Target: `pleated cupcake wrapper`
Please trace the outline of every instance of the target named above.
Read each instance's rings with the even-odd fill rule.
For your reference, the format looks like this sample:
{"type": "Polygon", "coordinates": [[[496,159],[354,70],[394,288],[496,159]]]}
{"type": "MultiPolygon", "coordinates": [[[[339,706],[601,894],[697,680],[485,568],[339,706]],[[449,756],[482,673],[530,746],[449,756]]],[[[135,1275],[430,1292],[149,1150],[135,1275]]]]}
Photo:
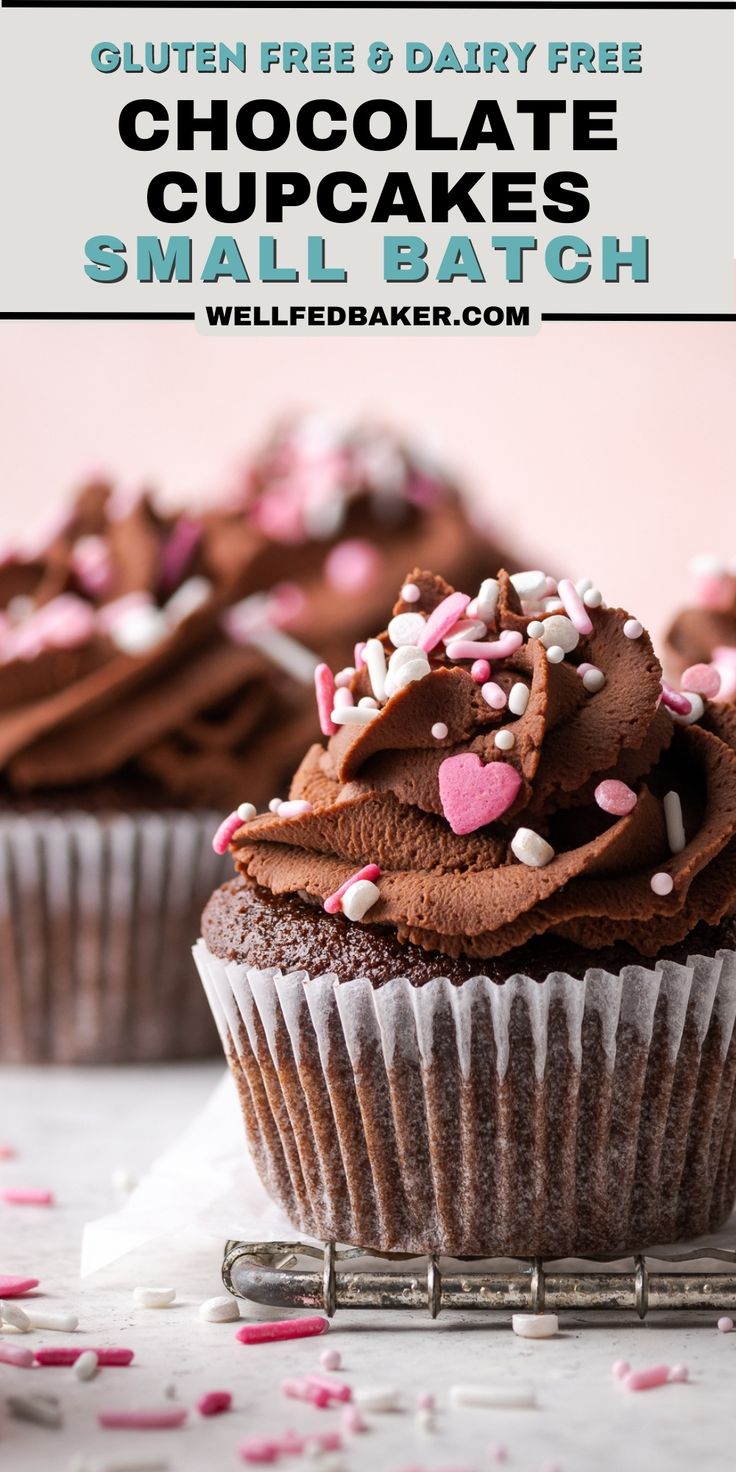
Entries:
{"type": "Polygon", "coordinates": [[[626,968],[616,975],[591,968],[582,980],[555,972],[539,983],[519,974],[500,985],[481,975],[456,988],[441,977],[418,989],[400,977],[375,990],[364,978],[338,984],[334,977],[247,968],[215,958],[200,939],[193,952],[239,1092],[249,1145],[262,1180],[299,1232],[382,1250],[460,1255],[539,1255],[553,1257],[641,1248],[714,1229],[729,1213],[736,1188],[736,952],[626,968]]]}
{"type": "Polygon", "coordinates": [[[215,813],[142,812],[129,814],[81,813],[14,815],[0,817],[0,1060],[72,1063],[153,1060],[207,1054],[217,1045],[206,1002],[191,975],[190,947],[199,930],[201,911],[212,890],[224,878],[224,861],[213,853],[210,839],[219,819],[215,813]]]}

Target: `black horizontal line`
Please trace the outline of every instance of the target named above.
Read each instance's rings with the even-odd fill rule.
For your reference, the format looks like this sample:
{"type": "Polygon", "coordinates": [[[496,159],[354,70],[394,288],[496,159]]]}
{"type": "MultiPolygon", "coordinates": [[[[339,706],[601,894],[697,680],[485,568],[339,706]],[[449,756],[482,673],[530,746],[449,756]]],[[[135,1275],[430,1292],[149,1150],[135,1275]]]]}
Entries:
{"type": "MultiPolygon", "coordinates": [[[[602,10],[663,10],[726,11],[736,9],[736,0],[650,0],[528,0],[499,0],[463,0],[462,8],[468,10],[602,10]]],[[[321,11],[352,9],[363,10],[452,10],[456,8],[452,0],[366,0],[323,0],[318,4],[313,0],[216,0],[216,9],[316,10],[321,11]]],[[[98,10],[111,8],[173,10],[206,8],[206,0],[2,0],[2,9],[87,8],[98,10]]]]}
{"type": "Polygon", "coordinates": [[[639,321],[654,322],[715,322],[736,321],[736,313],[543,313],[541,315],[541,322],[635,322],[639,321]]]}
{"type": "Polygon", "coordinates": [[[38,312],[0,311],[0,320],[158,320],[194,321],[195,312],[141,312],[131,311],[109,312],[88,312],[58,311],[38,312]]]}

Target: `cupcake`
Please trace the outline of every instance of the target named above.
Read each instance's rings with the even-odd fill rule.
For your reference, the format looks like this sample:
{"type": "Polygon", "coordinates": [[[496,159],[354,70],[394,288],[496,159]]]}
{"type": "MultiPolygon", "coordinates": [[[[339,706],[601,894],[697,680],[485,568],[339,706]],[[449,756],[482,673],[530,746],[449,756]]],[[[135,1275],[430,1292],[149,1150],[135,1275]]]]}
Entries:
{"type": "Polygon", "coordinates": [[[249,1145],[263,1182],[299,1232],[388,1252],[544,1256],[627,1251],[715,1228],[729,1215],[736,1188],[736,715],[729,707],[671,691],[641,624],[589,586],[524,574],[486,579],[472,600],[429,572],[414,570],[405,580],[385,633],[366,642],[349,685],[318,680],[324,740],[309,749],[278,812],[230,820],[235,876],[209,899],[195,956],[239,1091],[249,1145]]]}
{"type": "Polygon", "coordinates": [[[693,560],[690,568],[692,587],[691,605],[677,613],[666,636],[665,651],[668,668],[675,674],[684,678],[686,687],[701,694],[701,685],[712,698],[731,701],[736,699],[736,573],[732,567],[714,556],[702,556],[693,560]]]}
{"type": "Polygon", "coordinates": [[[235,496],[200,513],[162,511],[148,495],[129,498],[101,481],[87,485],[54,533],[32,554],[6,556],[0,565],[0,752],[3,849],[0,933],[0,1059],[101,1062],[195,1056],[218,1046],[206,1002],[192,978],[189,951],[206,898],[223,874],[223,859],[202,843],[220,812],[247,794],[260,804],[282,791],[306,746],[319,734],[312,691],[318,660],[346,666],[359,631],[378,621],[405,563],[409,539],[435,557],[445,547],[455,575],[486,566],[496,554],[445,477],[385,435],[358,432],[340,439],[305,424],[282,431],[260,453],[235,496]]]}

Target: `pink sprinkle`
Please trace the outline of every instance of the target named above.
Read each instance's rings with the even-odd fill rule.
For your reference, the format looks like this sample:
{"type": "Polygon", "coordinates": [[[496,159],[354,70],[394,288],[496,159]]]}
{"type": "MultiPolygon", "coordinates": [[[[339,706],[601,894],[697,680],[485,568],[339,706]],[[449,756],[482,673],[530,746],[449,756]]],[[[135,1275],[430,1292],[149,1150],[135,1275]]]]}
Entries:
{"type": "Polygon", "coordinates": [[[0,1144],[0,1160],[7,1160],[15,1158],[16,1153],[15,1148],[8,1144],[0,1144]]]}
{"type": "Polygon", "coordinates": [[[699,694],[705,698],[714,699],[718,696],[721,686],[721,679],[720,675],[713,665],[701,663],[689,667],[684,673],[681,680],[681,684],[684,691],[699,694]]]}
{"type": "Polygon", "coordinates": [[[110,1429],[139,1429],[143,1430],[162,1429],[170,1429],[182,1426],[187,1420],[188,1412],[183,1406],[159,1409],[132,1411],[116,1411],[100,1412],[97,1418],[99,1427],[110,1429]]]}
{"type": "Polygon", "coordinates": [[[583,635],[588,635],[592,632],[593,626],[587,611],[574,584],[567,578],[560,580],[557,590],[566,613],[577,631],[583,635]]]}
{"type": "Polygon", "coordinates": [[[299,817],[312,811],[312,804],[307,800],[288,800],[280,803],[278,810],[279,818],[299,817]]]}
{"type": "Polygon", "coordinates": [[[271,590],[269,604],[269,612],[273,623],[280,627],[293,622],[304,610],[306,603],[306,596],[297,583],[283,582],[275,585],[271,590]]]}
{"type": "Polygon", "coordinates": [[[4,1188],[0,1193],[0,1199],[9,1204],[36,1205],[48,1206],[54,1204],[54,1194],[50,1190],[26,1188],[4,1188]]]}
{"type": "Polygon", "coordinates": [[[613,779],[607,779],[596,786],[594,795],[598,806],[607,813],[618,816],[623,816],[633,811],[638,801],[637,794],[626,784],[621,781],[613,779]]]}
{"type": "Polygon", "coordinates": [[[428,618],[418,646],[426,652],[430,652],[445,636],[464,613],[470,600],[469,596],[456,592],[443,599],[428,618]]]}
{"type": "Polygon", "coordinates": [[[233,811],[220,824],[212,840],[212,848],[217,855],[224,855],[227,851],[232,838],[237,829],[242,826],[242,820],[237,811],[233,811]]]}
{"type": "Polygon", "coordinates": [[[506,658],[518,650],[523,642],[523,636],[519,632],[507,630],[502,633],[497,640],[489,642],[479,642],[461,640],[450,643],[447,647],[447,655],[450,660],[457,660],[483,658],[490,660],[496,660],[506,658]]]}
{"type": "Polygon", "coordinates": [[[335,1371],[339,1369],[341,1365],[341,1353],[335,1348],[327,1348],[320,1353],[320,1362],[324,1369],[331,1371],[335,1371]]]}
{"type": "Polygon", "coordinates": [[[354,666],[356,671],[362,667],[364,663],[363,656],[363,652],[366,646],[366,641],[358,641],[354,647],[354,666]]]}
{"type": "Polygon", "coordinates": [[[285,1431],[276,1444],[279,1453],[287,1455],[299,1455],[304,1451],[306,1443],[306,1437],[289,1428],[285,1431]]]}
{"type": "MultiPolygon", "coordinates": [[[[327,1318],[315,1315],[299,1319],[253,1323],[242,1326],[236,1333],[235,1338],[243,1344],[253,1344],[319,1335],[327,1331],[329,1324],[327,1318]]],[[[374,877],[365,876],[361,873],[361,877],[374,877]]]]}
{"type": "Polygon", "coordinates": [[[339,912],[341,899],[351,885],[361,880],[374,881],[380,877],[381,871],[378,865],[370,863],[355,873],[347,880],[331,895],[324,900],[323,909],[329,914],[335,914],[339,912]]]}
{"type": "Polygon", "coordinates": [[[68,593],[59,595],[40,609],[32,621],[40,631],[41,638],[45,647],[64,648],[72,648],[77,647],[91,639],[96,629],[96,618],[95,611],[88,602],[74,594],[68,593]]]}
{"type": "Polygon", "coordinates": [[[588,662],[583,662],[576,667],[576,673],[582,678],[587,672],[596,668],[594,665],[588,662]]]}
{"type": "Polygon", "coordinates": [[[503,689],[496,682],[490,681],[487,683],[483,684],[481,692],[484,700],[494,709],[499,710],[504,708],[507,703],[507,697],[503,689]]]}
{"type": "Polygon", "coordinates": [[[18,1367],[29,1368],[33,1365],[34,1355],[32,1350],[0,1343],[0,1363],[4,1363],[18,1367]]]}
{"type": "Polygon", "coordinates": [[[720,677],[721,682],[720,691],[720,700],[733,700],[736,696],[736,647],[730,646],[717,646],[713,651],[713,665],[720,677]]]}
{"type": "MultiPolygon", "coordinates": [[[[91,1346],[85,1344],[80,1347],[40,1347],[33,1352],[37,1364],[45,1366],[69,1366],[75,1364],[77,1359],[91,1346]]],[[[121,1367],[128,1366],[133,1360],[135,1351],[124,1348],[99,1348],[92,1346],[97,1357],[99,1366],[112,1366],[121,1367]]]]}
{"type": "Polygon", "coordinates": [[[662,1386],[668,1382],[670,1370],[668,1366],[662,1364],[653,1366],[636,1371],[632,1371],[624,1378],[623,1383],[626,1389],[633,1391],[645,1390],[662,1386]]]}
{"type": "Polygon", "coordinates": [[[683,1364],[677,1364],[670,1369],[669,1378],[670,1383],[687,1383],[689,1379],[689,1370],[687,1366],[683,1364]]]}
{"type": "Polygon", "coordinates": [[[717,1320],[717,1330],[721,1333],[729,1333],[733,1331],[734,1327],[733,1320],[727,1316],[723,1316],[717,1320]]]}
{"type": "Polygon", "coordinates": [[[347,1382],[337,1380],[329,1376],[317,1374],[309,1374],[305,1377],[308,1384],[321,1389],[325,1391],[330,1399],[345,1402],[351,1401],[352,1396],[352,1389],[347,1382]]]}
{"type": "Polygon", "coordinates": [[[339,1451],[342,1447],[342,1436],[340,1432],[335,1430],[318,1433],[309,1437],[309,1442],[320,1451],[325,1452],[339,1451]]]}
{"type": "Polygon", "coordinates": [[[326,559],[324,568],[326,580],[330,586],[340,593],[348,594],[368,587],[375,582],[380,570],[381,556],[376,546],[371,542],[364,539],[349,539],[337,544],[329,553],[326,559]]]}
{"type": "Polygon", "coordinates": [[[202,534],[202,524],[197,520],[182,515],[176,523],[162,550],[159,571],[159,584],[161,592],[166,595],[174,591],[179,585],[188,569],[202,534]]]}
{"type": "Polygon", "coordinates": [[[614,1362],[612,1366],[612,1375],[618,1379],[623,1379],[631,1371],[630,1363],[626,1360],[621,1359],[614,1362]]]}
{"type": "Polygon", "coordinates": [[[71,556],[73,570],[78,581],[84,592],[93,597],[97,596],[105,592],[109,586],[111,574],[110,558],[108,548],[103,538],[95,535],[88,535],[79,538],[73,547],[71,556]]]}
{"type": "Polygon", "coordinates": [[[488,661],[484,659],[478,659],[472,664],[470,673],[473,680],[482,685],[489,679],[490,673],[490,665],[488,661]]]}
{"type": "Polygon", "coordinates": [[[0,1274],[0,1299],[17,1297],[29,1292],[40,1284],[37,1278],[0,1274]]]}
{"type": "Polygon", "coordinates": [[[306,1377],[298,1378],[293,1377],[282,1380],[280,1388],[283,1395],[289,1398],[310,1402],[324,1409],[330,1402],[330,1398],[327,1392],[322,1389],[317,1393],[315,1387],[309,1383],[306,1377]]]}
{"type": "Polygon", "coordinates": [[[505,1463],[508,1459],[508,1454],[506,1446],[498,1442],[498,1444],[491,1444],[488,1449],[489,1460],[498,1463],[505,1463]]]}
{"type": "Polygon", "coordinates": [[[662,698],[662,703],[677,714],[684,715],[688,715],[691,709],[691,704],[686,696],[674,690],[666,681],[661,680],[662,698]]]}
{"type": "Polygon", "coordinates": [[[211,1391],[201,1396],[197,1403],[197,1409],[200,1415],[207,1417],[220,1414],[230,1409],[232,1402],[232,1396],[230,1392],[224,1391],[211,1391]]]}
{"type": "Polygon", "coordinates": [[[426,1391],[422,1391],[417,1394],[417,1405],[419,1409],[430,1411],[434,1411],[436,1404],[436,1399],[433,1393],[426,1391]]]}
{"type": "Polygon", "coordinates": [[[695,580],[693,591],[695,601],[700,607],[723,611],[727,611],[730,605],[732,594],[731,586],[728,578],[724,575],[713,574],[703,575],[695,580]]]}
{"type": "Polygon", "coordinates": [[[361,1412],[357,1406],[349,1405],[343,1412],[341,1418],[341,1423],[345,1430],[352,1434],[359,1434],[366,1431],[367,1425],[361,1412]]]}
{"type": "MultiPolygon", "coordinates": [[[[334,678],[332,672],[327,664],[321,663],[316,667],[314,676],[317,707],[322,734],[328,737],[334,735],[338,728],[332,719],[332,711],[334,706],[335,688],[334,678]]],[[[358,667],[356,646],[356,668],[358,667]]]]}
{"type": "Polygon", "coordinates": [[[672,876],[662,870],[651,877],[650,886],[653,892],[659,896],[666,896],[672,892],[674,885],[672,876]]]}
{"type": "Polygon", "coordinates": [[[263,1464],[275,1462],[280,1453],[279,1443],[270,1439],[256,1437],[252,1437],[241,1443],[238,1451],[241,1459],[250,1464],[263,1464]]]}

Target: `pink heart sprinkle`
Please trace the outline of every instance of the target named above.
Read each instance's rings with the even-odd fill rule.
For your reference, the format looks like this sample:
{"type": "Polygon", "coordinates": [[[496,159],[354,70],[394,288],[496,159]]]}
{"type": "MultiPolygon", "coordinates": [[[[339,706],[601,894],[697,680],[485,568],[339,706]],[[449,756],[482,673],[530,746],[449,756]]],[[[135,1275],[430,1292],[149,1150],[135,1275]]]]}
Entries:
{"type": "Polygon", "coordinates": [[[714,666],[703,663],[698,663],[685,670],[681,680],[681,687],[685,692],[697,693],[706,698],[713,699],[718,696],[721,686],[721,677],[718,671],[714,666]]]}
{"type": "Polygon", "coordinates": [[[637,804],[637,794],[626,784],[619,780],[613,779],[608,779],[598,784],[595,790],[595,801],[603,811],[616,816],[623,816],[631,812],[637,804]]]}
{"type": "Polygon", "coordinates": [[[446,758],[439,767],[439,789],[443,812],[454,833],[460,836],[469,833],[495,820],[511,806],[521,786],[521,777],[516,768],[505,762],[495,761],[484,766],[479,756],[473,753],[463,753],[446,758]]]}

